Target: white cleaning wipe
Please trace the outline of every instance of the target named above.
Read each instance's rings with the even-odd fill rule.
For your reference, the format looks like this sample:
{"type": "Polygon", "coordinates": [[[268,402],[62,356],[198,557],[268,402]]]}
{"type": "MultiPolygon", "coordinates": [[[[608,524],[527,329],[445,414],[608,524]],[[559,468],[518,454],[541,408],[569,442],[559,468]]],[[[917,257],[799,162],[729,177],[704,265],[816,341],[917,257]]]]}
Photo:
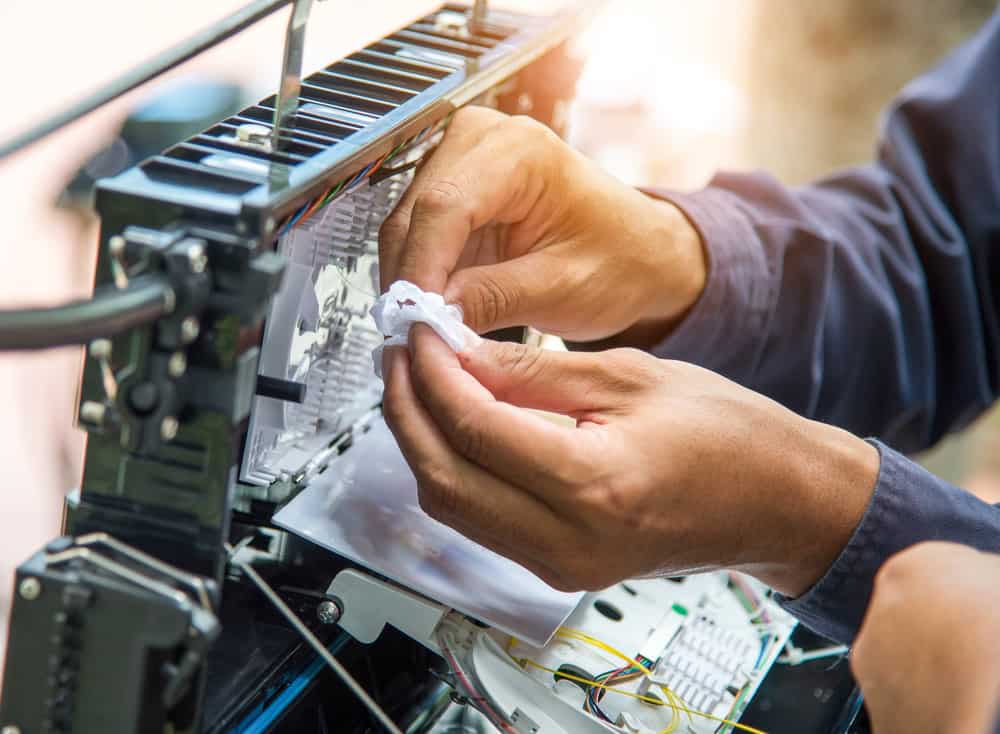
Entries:
{"type": "Polygon", "coordinates": [[[446,304],[442,295],[424,291],[413,283],[401,280],[393,283],[388,290],[377,299],[371,309],[377,328],[388,339],[373,351],[373,364],[376,375],[381,378],[382,354],[386,346],[407,346],[410,327],[417,322],[428,324],[456,353],[479,344],[480,337],[464,324],[461,310],[458,306],[446,304]]]}

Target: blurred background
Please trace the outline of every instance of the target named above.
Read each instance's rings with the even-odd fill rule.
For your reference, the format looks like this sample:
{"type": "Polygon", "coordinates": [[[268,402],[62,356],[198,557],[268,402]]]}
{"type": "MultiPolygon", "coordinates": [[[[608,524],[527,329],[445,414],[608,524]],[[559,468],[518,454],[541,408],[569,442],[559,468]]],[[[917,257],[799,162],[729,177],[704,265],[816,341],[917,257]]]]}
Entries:
{"type": "MultiPolygon", "coordinates": [[[[628,183],[697,188],[718,168],[766,168],[794,184],[870,158],[881,109],[900,87],[976,29],[995,7],[990,0],[836,0],[808,4],[795,0],[617,0],[579,42],[588,59],[573,117],[572,142],[628,183]]],[[[95,161],[94,154],[112,143],[129,112],[172,89],[170,104],[204,105],[265,96],[276,87],[284,14],[279,15],[141,90],[0,165],[0,199],[4,236],[0,307],[50,303],[85,295],[90,287],[97,229],[79,189],[128,152],[115,148],[95,161]]],[[[0,62],[5,90],[0,139],[6,139],[131,66],[243,4],[244,0],[145,2],[110,0],[56,4],[41,23],[37,1],[5,0],[0,5],[0,62]]],[[[62,496],[79,481],[83,435],[72,428],[81,352],[67,348],[34,355],[0,356],[0,657],[2,661],[12,569],[58,531],[62,496]]],[[[306,69],[316,69],[437,6],[422,0],[388,0],[360,5],[331,0],[316,6],[307,46],[306,69]]],[[[934,471],[986,495],[1000,495],[1000,420],[990,415],[925,458],[934,471]]],[[[557,0],[496,0],[497,6],[542,12],[563,4],[557,0]]]]}

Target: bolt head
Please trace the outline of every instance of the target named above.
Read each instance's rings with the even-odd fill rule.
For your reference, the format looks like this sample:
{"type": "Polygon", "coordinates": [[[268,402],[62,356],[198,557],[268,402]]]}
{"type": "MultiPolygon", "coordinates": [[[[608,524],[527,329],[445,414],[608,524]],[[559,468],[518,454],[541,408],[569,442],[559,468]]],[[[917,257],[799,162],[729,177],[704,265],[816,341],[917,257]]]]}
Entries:
{"type": "Polygon", "coordinates": [[[179,351],[172,354],[168,361],[167,367],[169,376],[176,379],[184,375],[186,371],[187,365],[186,355],[182,352],[179,351]]]}
{"type": "MultiPolygon", "coordinates": [[[[127,244],[125,238],[120,235],[115,235],[110,238],[108,242],[109,253],[115,258],[119,258],[124,254],[127,244]]],[[[0,734],[7,734],[4,732],[0,732],[0,734]]]]}
{"type": "Polygon", "coordinates": [[[249,141],[255,138],[268,137],[271,131],[271,127],[261,124],[242,124],[237,129],[236,133],[239,140],[244,141],[249,141]]]}
{"type": "Polygon", "coordinates": [[[165,441],[172,441],[176,436],[179,429],[179,422],[175,416],[166,416],[161,423],[160,430],[161,438],[165,441]]]}
{"type": "Polygon", "coordinates": [[[33,577],[25,577],[20,583],[18,587],[18,591],[21,597],[28,601],[32,601],[38,598],[41,592],[41,584],[37,578],[33,577]]]}
{"type": "Polygon", "coordinates": [[[187,252],[188,257],[192,272],[197,273],[203,273],[207,267],[208,259],[203,245],[197,244],[190,247],[187,252]]]}
{"type": "Polygon", "coordinates": [[[180,333],[181,339],[185,344],[189,344],[193,342],[198,338],[200,331],[200,326],[198,321],[194,316],[189,316],[182,320],[180,327],[180,333]]]}
{"type": "Polygon", "coordinates": [[[95,359],[109,359],[112,353],[112,344],[111,340],[104,338],[94,340],[89,344],[88,351],[90,356],[95,359]]]}
{"type": "Polygon", "coordinates": [[[82,422],[98,426],[103,424],[107,411],[106,405],[93,401],[85,401],[80,405],[79,417],[82,422]]]}
{"type": "Polygon", "coordinates": [[[336,624],[340,619],[342,615],[342,608],[334,601],[330,600],[326,600],[317,605],[317,616],[320,622],[325,625],[336,624]]]}

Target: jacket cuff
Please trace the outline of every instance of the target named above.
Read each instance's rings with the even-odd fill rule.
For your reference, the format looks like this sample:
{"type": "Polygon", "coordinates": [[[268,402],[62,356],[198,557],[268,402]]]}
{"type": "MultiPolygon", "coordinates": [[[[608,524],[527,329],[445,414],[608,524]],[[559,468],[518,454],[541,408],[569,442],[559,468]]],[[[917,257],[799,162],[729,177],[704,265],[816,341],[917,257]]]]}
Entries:
{"type": "Polygon", "coordinates": [[[761,339],[776,291],[762,244],[750,220],[743,211],[739,197],[723,189],[709,187],[697,192],[681,193],[656,189],[643,189],[646,194],[671,202],[680,209],[699,233],[707,254],[708,274],[703,294],[671,335],[651,350],[656,356],[692,362],[709,368],[720,369],[754,350],[761,339]]]}
{"type": "Polygon", "coordinates": [[[796,599],[776,595],[783,607],[817,632],[842,643],[850,644],[859,629],[869,602],[876,573],[886,560],[903,549],[924,541],[941,540],[961,543],[987,551],[1000,551],[1000,508],[988,504],[931,474],[920,466],[876,440],[867,440],[879,450],[881,461],[874,493],[860,522],[847,545],[823,577],[811,588],[796,599]]]}

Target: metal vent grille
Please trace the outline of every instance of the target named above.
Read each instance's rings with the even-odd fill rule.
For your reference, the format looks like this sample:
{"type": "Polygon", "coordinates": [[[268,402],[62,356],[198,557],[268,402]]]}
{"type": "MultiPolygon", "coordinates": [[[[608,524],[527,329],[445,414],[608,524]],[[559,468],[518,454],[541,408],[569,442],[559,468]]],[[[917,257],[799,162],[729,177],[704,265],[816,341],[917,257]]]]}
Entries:
{"type": "Polygon", "coordinates": [[[515,31],[492,24],[472,30],[463,21],[467,9],[458,5],[446,5],[437,11],[302,80],[298,108],[277,151],[260,140],[241,139],[240,130],[252,125],[271,127],[276,100],[273,95],[142,164],[143,170],[153,178],[242,194],[265,181],[277,166],[293,168],[363,130],[445,78],[463,69],[468,61],[477,59],[515,31]]]}

